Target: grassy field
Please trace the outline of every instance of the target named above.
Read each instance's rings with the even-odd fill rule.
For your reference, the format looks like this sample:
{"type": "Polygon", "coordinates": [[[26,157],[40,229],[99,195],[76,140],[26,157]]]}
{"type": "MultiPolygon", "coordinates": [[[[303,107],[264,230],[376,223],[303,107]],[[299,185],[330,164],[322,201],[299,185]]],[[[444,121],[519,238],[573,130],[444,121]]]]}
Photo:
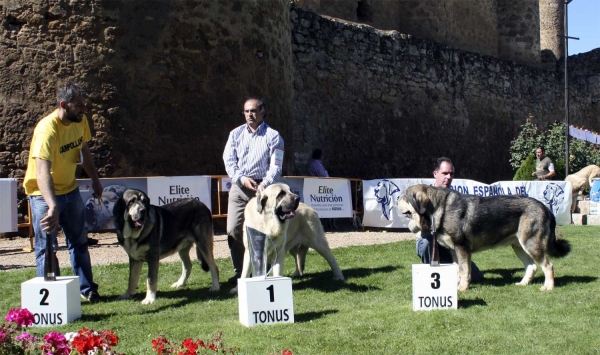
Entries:
{"type": "MultiPolygon", "coordinates": [[[[180,263],[161,264],[158,300],[148,307],[140,304],[145,295],[145,279],[141,283],[134,301],[116,301],[116,297],[126,290],[128,269],[126,264],[95,267],[94,272],[101,294],[109,300],[100,304],[82,304],[82,318],[73,323],[55,328],[59,332],[75,331],[85,327],[97,330],[112,329],[120,338],[118,351],[128,354],[152,354],[151,341],[161,333],[174,342],[180,342],[187,337],[208,339],[221,330],[226,347],[240,347],[236,354],[273,354],[289,348],[294,355],[309,354],[600,354],[600,307],[598,271],[600,228],[589,226],[562,226],[559,230],[572,245],[572,251],[566,258],[553,260],[557,287],[553,292],[539,292],[544,277],[539,269],[533,285],[522,287],[512,285],[522,278],[524,271],[520,262],[509,246],[476,254],[473,259],[484,273],[486,280],[459,294],[458,310],[412,312],[411,264],[417,263],[414,241],[372,246],[335,249],[334,253],[347,279],[346,284],[332,281],[332,274],[323,258],[311,251],[307,259],[307,276],[293,281],[295,316],[295,323],[247,328],[239,323],[237,297],[228,295],[230,287],[224,280],[233,274],[229,260],[218,260],[223,288],[219,293],[209,293],[210,276],[195,265],[187,287],[173,291],[168,286],[179,277],[180,263]]],[[[35,276],[34,269],[0,273],[0,316],[20,305],[20,283],[35,276]]],[[[292,259],[286,259],[286,276],[293,272],[292,259]]],[[[46,333],[49,328],[34,328],[34,333],[46,333]]]]}

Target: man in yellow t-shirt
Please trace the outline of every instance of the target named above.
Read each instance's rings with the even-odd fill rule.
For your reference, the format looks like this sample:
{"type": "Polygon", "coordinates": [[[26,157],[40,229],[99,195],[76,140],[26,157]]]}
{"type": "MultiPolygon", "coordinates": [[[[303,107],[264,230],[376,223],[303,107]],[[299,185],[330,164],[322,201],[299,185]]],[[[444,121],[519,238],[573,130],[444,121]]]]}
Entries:
{"type": "Polygon", "coordinates": [[[52,240],[56,249],[56,238],[59,226],[63,231],[70,255],[70,260],[74,275],[79,276],[81,297],[91,302],[101,301],[98,291],[98,285],[94,283],[85,227],[84,203],[81,198],[75,176],[77,161],[81,152],[84,158],[83,168],[92,180],[92,186],[96,197],[102,197],[102,186],[87,143],[92,138],[85,113],[86,109],[86,93],[78,84],[67,83],[58,88],[57,95],[58,108],[39,122],[35,128],[29,153],[28,165],[24,180],[24,187],[30,202],[35,238],[35,249],[37,276],[44,276],[45,249],[47,240],[52,240]]]}

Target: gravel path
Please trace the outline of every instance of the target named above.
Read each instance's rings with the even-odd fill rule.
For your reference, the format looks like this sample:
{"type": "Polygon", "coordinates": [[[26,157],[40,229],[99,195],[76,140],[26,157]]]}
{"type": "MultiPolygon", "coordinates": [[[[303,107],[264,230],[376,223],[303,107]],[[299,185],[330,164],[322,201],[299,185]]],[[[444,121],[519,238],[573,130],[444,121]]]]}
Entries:
{"type": "MultiPolygon", "coordinates": [[[[347,231],[326,232],[326,237],[331,248],[335,248],[359,245],[367,245],[391,243],[415,238],[413,234],[408,232],[364,231],[351,230],[347,231]]],[[[29,247],[29,240],[25,238],[17,238],[13,239],[0,239],[0,271],[7,271],[35,267],[35,258],[33,253],[23,251],[23,247],[29,247]]],[[[128,259],[123,249],[118,245],[115,233],[90,233],[89,237],[100,240],[98,244],[90,247],[89,249],[93,265],[104,265],[116,263],[126,263],[128,259]]],[[[230,258],[226,235],[215,235],[214,252],[215,258],[230,258]]],[[[69,255],[63,238],[59,237],[59,249],[57,254],[61,267],[70,265],[69,255]]],[[[166,262],[172,262],[180,260],[176,254],[162,260],[166,262]]],[[[195,249],[191,248],[191,259],[196,261],[195,249]]]]}

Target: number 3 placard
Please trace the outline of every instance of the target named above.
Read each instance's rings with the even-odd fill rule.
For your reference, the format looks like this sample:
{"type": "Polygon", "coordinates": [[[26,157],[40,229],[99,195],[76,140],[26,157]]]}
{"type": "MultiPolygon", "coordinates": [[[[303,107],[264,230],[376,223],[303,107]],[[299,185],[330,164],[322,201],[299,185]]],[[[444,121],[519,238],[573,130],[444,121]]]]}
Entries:
{"type": "Polygon", "coordinates": [[[238,279],[238,288],[239,318],[240,322],[248,327],[261,324],[293,323],[294,321],[292,286],[291,278],[287,277],[258,277],[252,278],[238,279]]]}
{"type": "Polygon", "coordinates": [[[455,264],[442,264],[439,266],[433,266],[426,264],[412,264],[412,270],[413,292],[413,311],[423,310],[444,309],[457,309],[458,300],[457,295],[458,266],[455,264]]]}

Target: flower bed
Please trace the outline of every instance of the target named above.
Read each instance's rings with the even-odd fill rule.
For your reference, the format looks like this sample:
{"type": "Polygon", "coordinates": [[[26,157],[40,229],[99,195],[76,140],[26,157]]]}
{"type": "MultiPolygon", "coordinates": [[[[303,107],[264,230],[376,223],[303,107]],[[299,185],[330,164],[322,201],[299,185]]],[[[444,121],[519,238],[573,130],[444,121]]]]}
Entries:
{"type": "MultiPolygon", "coordinates": [[[[99,332],[85,328],[75,333],[62,334],[52,330],[40,339],[24,329],[34,323],[34,316],[28,309],[11,309],[5,318],[6,323],[0,325],[0,355],[27,355],[31,354],[58,355],[125,355],[113,349],[118,343],[119,338],[115,333],[109,330],[103,330],[99,332]]],[[[214,338],[206,342],[200,339],[194,340],[190,338],[184,339],[180,345],[173,345],[171,341],[161,335],[152,341],[152,347],[158,355],[167,354],[187,355],[208,354],[234,354],[239,348],[226,348],[222,338],[222,333],[218,332],[214,338]]],[[[279,354],[284,355],[293,355],[290,350],[285,349],[279,354]]]]}

